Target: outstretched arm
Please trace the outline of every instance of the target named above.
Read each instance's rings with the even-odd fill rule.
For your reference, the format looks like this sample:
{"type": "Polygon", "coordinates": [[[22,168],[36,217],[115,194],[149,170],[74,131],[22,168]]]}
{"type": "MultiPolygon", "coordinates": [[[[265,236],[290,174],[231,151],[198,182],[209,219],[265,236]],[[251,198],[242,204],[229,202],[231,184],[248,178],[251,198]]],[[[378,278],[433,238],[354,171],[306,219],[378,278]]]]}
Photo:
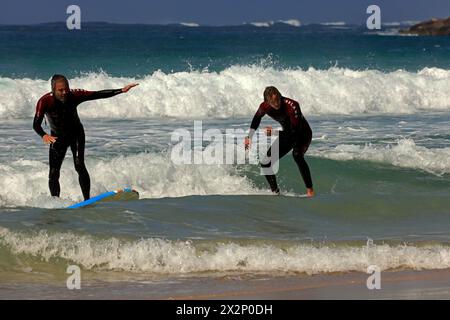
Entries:
{"type": "Polygon", "coordinates": [[[132,83],[134,84],[130,84],[122,88],[122,92],[125,93],[126,93],[132,88],[139,85],[138,83],[132,83]]]}
{"type": "Polygon", "coordinates": [[[138,85],[137,83],[133,83],[119,89],[112,89],[97,91],[73,90],[73,94],[79,99],[80,99],[80,103],[82,102],[94,100],[107,98],[112,97],[119,94],[128,92],[130,89],[138,85]]]}

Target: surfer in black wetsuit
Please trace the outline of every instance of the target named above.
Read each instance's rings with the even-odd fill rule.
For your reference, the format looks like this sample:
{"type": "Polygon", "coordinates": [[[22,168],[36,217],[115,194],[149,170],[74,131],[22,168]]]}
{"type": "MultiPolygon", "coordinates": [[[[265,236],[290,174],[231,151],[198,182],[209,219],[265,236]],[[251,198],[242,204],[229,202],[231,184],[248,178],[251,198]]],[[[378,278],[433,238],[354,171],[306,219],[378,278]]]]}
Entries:
{"type": "Polygon", "coordinates": [[[77,106],[81,103],[87,101],[112,97],[121,93],[125,93],[138,84],[131,84],[119,89],[96,91],[74,90],[70,90],[68,80],[62,75],[54,75],[51,80],[51,86],[52,92],[46,94],[40,98],[37,104],[33,127],[37,134],[41,136],[45,144],[50,144],[49,157],[50,172],[49,173],[49,187],[51,195],[59,198],[60,192],[60,186],[59,182],[60,170],[62,164],[68,147],[70,147],[73,155],[75,169],[78,173],[80,186],[85,200],[90,199],[90,178],[84,162],[85,136],[84,130],[77,112],[77,106]],[[48,134],[42,129],[42,123],[45,114],[52,133],[48,134]]]}
{"type": "MultiPolygon", "coordinates": [[[[312,131],[308,123],[301,112],[299,104],[297,101],[284,97],[280,93],[275,87],[271,86],[266,88],[264,92],[264,102],[262,102],[253,118],[250,128],[249,134],[245,140],[245,148],[248,149],[251,143],[252,137],[259,126],[262,118],[266,114],[281,124],[282,128],[277,139],[273,144],[278,146],[278,159],[280,159],[291,150],[293,150],[293,157],[299,169],[307,190],[307,196],[311,197],[315,196],[309,167],[304,158],[304,156],[312,140],[312,131]]],[[[274,173],[265,175],[273,193],[280,193],[274,173]]],[[[271,167],[271,162],[261,164],[262,168],[267,168],[271,167]]],[[[265,132],[271,136],[272,127],[267,127],[265,132]]],[[[271,157],[272,146],[267,153],[267,157],[271,157]]]]}

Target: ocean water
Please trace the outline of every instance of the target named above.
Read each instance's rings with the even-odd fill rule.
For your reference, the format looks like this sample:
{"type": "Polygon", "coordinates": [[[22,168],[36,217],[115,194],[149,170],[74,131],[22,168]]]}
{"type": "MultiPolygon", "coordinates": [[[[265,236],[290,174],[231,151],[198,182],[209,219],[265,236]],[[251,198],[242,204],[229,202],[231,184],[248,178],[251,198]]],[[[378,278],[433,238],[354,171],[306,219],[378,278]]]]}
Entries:
{"type": "MultiPolygon", "coordinates": [[[[62,24],[31,26],[0,26],[0,281],[16,280],[33,281],[64,278],[67,265],[80,265],[85,275],[106,275],[109,279],[173,277],[222,276],[228,274],[311,274],[335,272],[365,271],[369,265],[378,265],[381,270],[406,269],[445,269],[450,265],[450,37],[401,37],[391,25],[378,32],[369,32],[360,26],[342,25],[311,25],[297,27],[288,25],[216,27],[122,25],[92,23],[84,25],[82,31],[67,31],[62,24]],[[313,130],[313,140],[307,155],[317,196],[311,199],[304,198],[305,188],[291,154],[281,159],[278,177],[283,196],[271,195],[256,164],[177,164],[172,161],[174,147],[173,132],[179,128],[194,133],[194,121],[202,121],[203,130],[218,129],[227,137],[227,129],[247,130],[267,85],[276,85],[284,95],[298,101],[313,130]],[[84,103],[78,109],[87,134],[86,163],[91,176],[93,194],[127,186],[140,191],[140,201],[105,203],[79,210],[65,210],[67,206],[82,199],[70,152],[61,168],[61,199],[50,198],[48,188],[48,150],[31,128],[37,99],[49,90],[49,79],[53,73],[67,74],[71,87],[93,90],[121,87],[135,81],[141,84],[128,93],[113,98],[84,103]]],[[[204,156],[220,142],[203,141],[195,151],[204,156]]],[[[242,136],[238,135],[226,143],[242,148],[242,136]]],[[[261,125],[278,125],[266,117],[261,125]]]]}

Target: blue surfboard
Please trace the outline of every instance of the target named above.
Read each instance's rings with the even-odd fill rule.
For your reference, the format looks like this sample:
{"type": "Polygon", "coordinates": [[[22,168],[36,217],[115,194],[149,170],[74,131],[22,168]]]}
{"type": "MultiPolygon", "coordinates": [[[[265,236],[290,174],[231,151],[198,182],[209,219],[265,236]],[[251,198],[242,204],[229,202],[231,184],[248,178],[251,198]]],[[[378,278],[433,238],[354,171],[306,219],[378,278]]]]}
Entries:
{"type": "Polygon", "coordinates": [[[135,200],[139,199],[139,194],[137,191],[130,188],[123,188],[125,189],[120,189],[103,193],[87,200],[82,202],[76,203],[66,208],[70,209],[79,208],[91,205],[99,202],[114,201],[120,201],[135,200]]]}

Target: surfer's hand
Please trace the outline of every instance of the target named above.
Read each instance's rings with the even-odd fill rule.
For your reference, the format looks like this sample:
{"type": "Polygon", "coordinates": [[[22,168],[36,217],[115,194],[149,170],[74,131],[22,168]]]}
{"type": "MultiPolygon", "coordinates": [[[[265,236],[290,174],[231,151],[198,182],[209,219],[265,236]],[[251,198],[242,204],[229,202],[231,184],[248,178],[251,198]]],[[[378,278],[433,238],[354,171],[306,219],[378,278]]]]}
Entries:
{"type": "Polygon", "coordinates": [[[134,84],[130,84],[122,88],[122,92],[125,93],[127,92],[132,88],[140,84],[136,83],[132,83],[134,84]]]}
{"type": "Polygon", "coordinates": [[[47,134],[45,134],[42,138],[44,143],[47,144],[51,144],[55,142],[56,142],[57,137],[52,136],[47,134]]]}
{"type": "Polygon", "coordinates": [[[307,197],[314,197],[315,195],[314,190],[311,188],[307,188],[307,197]]]}
{"type": "Polygon", "coordinates": [[[272,128],[271,126],[267,126],[266,128],[265,126],[265,132],[267,136],[271,136],[272,134],[272,128]]]}
{"type": "Polygon", "coordinates": [[[246,138],[245,136],[244,143],[245,150],[248,150],[251,144],[251,141],[249,137],[247,136],[246,138]]]}

